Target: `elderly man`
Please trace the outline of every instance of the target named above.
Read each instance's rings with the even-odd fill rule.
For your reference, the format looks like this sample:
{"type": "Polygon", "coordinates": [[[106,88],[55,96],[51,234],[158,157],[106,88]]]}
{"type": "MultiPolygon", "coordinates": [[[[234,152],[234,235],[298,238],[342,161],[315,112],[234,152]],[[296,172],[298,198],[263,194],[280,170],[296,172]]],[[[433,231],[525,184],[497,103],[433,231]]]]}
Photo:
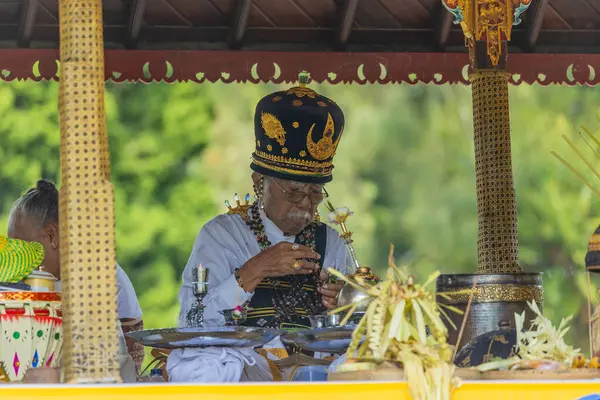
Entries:
{"type": "MultiPolygon", "coordinates": [[[[247,325],[272,328],[310,327],[308,317],[336,307],[341,284],[329,282],[325,267],[332,267],[344,273],[351,262],[344,243],[335,230],[319,222],[317,208],[328,195],[323,185],[332,180],[333,158],[343,132],[344,117],[340,108],[331,100],[306,87],[307,76],[302,76],[298,87],[268,95],[258,102],[255,114],[255,148],[251,164],[256,200],[250,207],[238,207],[209,221],[199,233],[183,275],[183,284],[179,293],[181,326],[185,326],[186,316],[194,300],[192,292],[192,269],[200,264],[209,269],[209,291],[204,300],[205,310],[205,325],[224,325],[224,320],[221,311],[249,302],[247,325]]],[[[217,381],[244,379],[237,373],[215,372],[217,362],[211,365],[212,374],[198,367],[203,361],[193,361],[199,356],[190,351],[174,351],[169,358],[167,368],[172,380],[217,381]],[[217,374],[230,376],[225,379],[217,374]]],[[[278,339],[264,347],[284,348],[278,339]]],[[[240,359],[247,363],[250,355],[240,359]]]]}

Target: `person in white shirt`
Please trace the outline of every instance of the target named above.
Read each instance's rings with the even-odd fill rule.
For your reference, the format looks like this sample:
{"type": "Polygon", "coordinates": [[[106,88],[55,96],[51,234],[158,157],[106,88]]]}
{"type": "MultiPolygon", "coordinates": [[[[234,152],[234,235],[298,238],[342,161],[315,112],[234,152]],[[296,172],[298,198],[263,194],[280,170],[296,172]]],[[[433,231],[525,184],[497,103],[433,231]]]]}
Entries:
{"type": "MultiPolygon", "coordinates": [[[[58,216],[59,192],[53,182],[46,180],[39,180],[35,187],[30,189],[14,203],[9,215],[8,228],[8,237],[12,238],[41,243],[45,250],[45,256],[42,264],[44,270],[57,278],[56,290],[60,292],[61,286],[58,216]]],[[[129,278],[123,269],[117,264],[118,310],[118,316],[124,333],[136,330],[143,329],[142,312],[133,286],[129,278]]],[[[143,346],[135,345],[133,341],[128,340],[128,347],[131,355],[139,368],[143,360],[143,346]]]]}
{"type": "MultiPolygon", "coordinates": [[[[248,302],[249,310],[245,325],[283,329],[310,327],[309,317],[336,308],[341,283],[329,282],[328,266],[346,274],[351,260],[345,244],[334,229],[318,221],[317,207],[328,197],[324,185],[332,180],[333,157],[343,132],[344,118],[342,111],[333,101],[310,90],[302,80],[300,86],[266,96],[257,105],[255,116],[256,147],[251,164],[256,201],[249,206],[238,206],[208,222],[199,232],[183,275],[183,281],[179,294],[180,309],[179,324],[186,327],[186,316],[195,301],[192,290],[192,272],[199,264],[208,269],[209,289],[204,301],[204,326],[218,326],[226,323],[221,312],[248,302]]],[[[251,375],[245,367],[256,365],[264,370],[265,364],[250,350],[185,349],[173,351],[166,362],[171,381],[234,381],[247,378],[251,375]]],[[[278,337],[264,348],[285,348],[278,337]]]]}

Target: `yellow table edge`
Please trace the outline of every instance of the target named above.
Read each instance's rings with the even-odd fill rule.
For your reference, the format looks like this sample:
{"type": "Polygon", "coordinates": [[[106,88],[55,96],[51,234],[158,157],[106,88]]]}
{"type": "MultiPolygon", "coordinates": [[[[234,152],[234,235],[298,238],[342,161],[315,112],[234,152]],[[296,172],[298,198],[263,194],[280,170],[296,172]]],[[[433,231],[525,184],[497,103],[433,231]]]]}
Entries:
{"type": "MultiPolygon", "coordinates": [[[[30,400],[47,398],[77,400],[94,400],[99,399],[122,400],[166,400],[174,398],[178,400],[327,400],[337,399],[350,400],[411,400],[406,382],[284,383],[257,383],[187,385],[171,383],[167,384],[103,385],[0,385],[0,400],[30,400]]],[[[465,382],[453,393],[452,400],[496,400],[545,399],[576,400],[586,396],[600,394],[600,380],[595,381],[511,382],[488,381],[465,382]]]]}

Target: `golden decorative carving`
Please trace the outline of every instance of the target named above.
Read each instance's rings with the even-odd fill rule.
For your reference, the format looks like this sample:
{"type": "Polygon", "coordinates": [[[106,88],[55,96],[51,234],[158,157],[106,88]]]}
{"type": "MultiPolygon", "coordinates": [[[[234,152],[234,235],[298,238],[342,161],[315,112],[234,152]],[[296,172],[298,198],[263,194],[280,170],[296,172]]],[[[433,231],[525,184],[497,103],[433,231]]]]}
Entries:
{"type": "Polygon", "coordinates": [[[312,134],[315,124],[312,125],[307,136],[307,148],[309,153],[317,160],[324,160],[331,157],[334,154],[343,132],[341,132],[334,144],[333,140],[333,136],[335,132],[335,128],[333,119],[329,113],[328,117],[322,138],[317,142],[315,143],[312,138],[312,134]]]}
{"type": "Polygon", "coordinates": [[[531,5],[531,0],[442,0],[443,5],[455,16],[455,23],[460,24],[466,39],[472,58],[473,44],[474,40],[487,42],[487,53],[493,66],[498,65],[502,49],[502,41],[511,39],[512,26],[521,23],[520,15],[531,5]]]}
{"type": "Polygon", "coordinates": [[[282,154],[286,154],[288,153],[288,149],[285,147],[283,147],[281,151],[282,151],[282,154]]]}
{"type": "Polygon", "coordinates": [[[306,153],[307,154],[305,150],[301,150],[299,153],[300,156],[302,157],[306,157],[306,153]]]}
{"type": "Polygon", "coordinates": [[[268,151],[272,151],[272,145],[268,144],[270,145],[267,145],[267,149],[268,151]]]}
{"type": "Polygon", "coordinates": [[[475,40],[487,40],[487,53],[494,67],[498,65],[502,49],[501,45],[503,37],[510,41],[512,22],[511,1],[502,0],[477,0],[475,3],[474,22],[475,40]]]}
{"type": "MultiPolygon", "coordinates": [[[[543,288],[540,286],[532,286],[497,284],[477,286],[473,298],[473,302],[496,302],[500,301],[505,302],[522,302],[534,300],[539,304],[543,304],[543,288]]],[[[438,301],[448,304],[467,303],[472,293],[464,293],[464,291],[445,291],[444,295],[449,297],[450,300],[444,299],[438,295],[438,301]]]]}
{"type": "Polygon", "coordinates": [[[299,127],[299,123],[297,122],[293,122],[292,126],[295,128],[298,128],[299,127]]]}
{"type": "Polygon", "coordinates": [[[283,127],[282,123],[272,114],[263,112],[261,115],[261,124],[266,134],[269,138],[274,139],[282,146],[285,144],[285,138],[286,132],[283,127]]]}

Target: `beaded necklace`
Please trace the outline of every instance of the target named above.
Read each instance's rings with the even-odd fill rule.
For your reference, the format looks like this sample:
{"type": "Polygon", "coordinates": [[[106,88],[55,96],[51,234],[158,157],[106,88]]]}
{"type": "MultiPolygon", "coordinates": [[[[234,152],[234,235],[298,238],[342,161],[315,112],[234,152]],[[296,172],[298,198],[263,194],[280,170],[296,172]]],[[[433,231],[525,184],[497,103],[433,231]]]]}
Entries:
{"type": "MultiPolygon", "coordinates": [[[[320,271],[316,271],[313,275],[290,275],[284,278],[288,280],[291,286],[288,291],[281,287],[279,279],[266,278],[263,282],[269,284],[273,291],[273,305],[275,309],[275,327],[280,326],[284,322],[290,322],[294,316],[298,316],[305,317],[298,314],[297,308],[303,308],[307,311],[308,315],[314,315],[322,313],[324,309],[318,289],[320,285],[319,275],[320,271]],[[312,293],[303,289],[304,284],[310,284],[310,277],[313,277],[315,285],[315,291],[312,293]]],[[[259,212],[258,203],[254,202],[250,208],[250,219],[246,220],[247,225],[254,234],[262,252],[272,246],[268,239],[259,212]]],[[[309,247],[315,250],[316,244],[315,240],[317,223],[312,222],[298,235],[298,240],[299,244],[309,247]]],[[[318,260],[309,259],[310,262],[318,263],[318,260]]]]}

